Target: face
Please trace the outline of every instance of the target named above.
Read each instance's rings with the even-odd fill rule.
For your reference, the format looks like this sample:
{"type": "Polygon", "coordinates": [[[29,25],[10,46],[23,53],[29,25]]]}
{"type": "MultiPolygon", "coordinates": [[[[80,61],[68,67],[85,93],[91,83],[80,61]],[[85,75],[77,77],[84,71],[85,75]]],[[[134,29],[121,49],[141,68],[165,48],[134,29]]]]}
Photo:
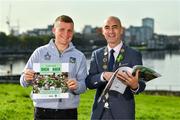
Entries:
{"type": "Polygon", "coordinates": [[[64,45],[68,45],[69,43],[70,42],[71,42],[73,36],[74,24],[72,23],[60,22],[60,21],[56,23],[52,31],[53,31],[53,32],[55,36],[55,42],[58,44],[64,45]]]}
{"type": "Polygon", "coordinates": [[[121,36],[123,32],[122,29],[121,25],[117,19],[112,17],[111,17],[106,20],[105,21],[102,29],[103,33],[104,36],[107,41],[108,44],[112,44],[116,45],[120,43],[121,41],[121,36]]]}

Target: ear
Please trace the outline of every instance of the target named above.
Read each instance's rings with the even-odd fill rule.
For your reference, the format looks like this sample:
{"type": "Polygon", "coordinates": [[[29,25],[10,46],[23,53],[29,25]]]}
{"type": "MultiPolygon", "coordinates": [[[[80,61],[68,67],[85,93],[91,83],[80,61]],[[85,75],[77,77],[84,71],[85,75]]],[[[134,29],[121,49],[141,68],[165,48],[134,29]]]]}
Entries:
{"type": "Polygon", "coordinates": [[[52,31],[52,33],[55,34],[55,30],[56,30],[53,26],[52,31]]]}
{"type": "Polygon", "coordinates": [[[104,37],[104,31],[102,26],[101,31],[101,32],[104,37]]]}
{"type": "Polygon", "coordinates": [[[124,31],[123,27],[121,27],[121,35],[123,35],[124,31]]]}

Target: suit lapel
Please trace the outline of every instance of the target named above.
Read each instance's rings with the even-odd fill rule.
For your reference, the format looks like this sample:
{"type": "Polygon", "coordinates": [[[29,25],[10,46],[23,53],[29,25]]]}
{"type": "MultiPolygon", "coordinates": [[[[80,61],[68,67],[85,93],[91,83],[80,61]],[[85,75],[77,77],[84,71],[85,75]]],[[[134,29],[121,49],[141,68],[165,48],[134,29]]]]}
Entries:
{"type": "MultiPolygon", "coordinates": [[[[123,55],[124,53],[123,57],[124,57],[122,61],[118,62],[116,60],[115,65],[114,67],[113,70],[114,71],[120,66],[127,63],[125,63],[125,59],[126,51],[127,47],[123,44],[123,45],[120,51],[123,49],[124,49],[124,51],[123,55]]],[[[120,55],[120,52],[119,53],[120,55]]],[[[116,59],[117,59],[117,58],[116,57],[116,59]]]]}
{"type": "Polygon", "coordinates": [[[105,56],[104,55],[107,48],[105,46],[100,52],[99,50],[99,54],[96,54],[97,60],[98,58],[98,63],[102,71],[107,71],[107,67],[106,69],[107,65],[107,61],[108,63],[107,59],[109,59],[105,56]],[[106,65],[105,69],[104,66],[104,65],[106,65]]]}
{"type": "MultiPolygon", "coordinates": [[[[107,47],[104,47],[99,53],[99,55],[98,53],[96,57],[98,58],[99,64],[100,65],[102,70],[105,71],[106,71],[108,70],[103,67],[103,65],[106,65],[107,67],[108,61],[108,54],[106,57],[105,53],[109,54],[108,53],[107,47]],[[103,59],[106,58],[106,60],[103,59]]],[[[116,60],[117,58],[114,60],[116,61],[115,64],[113,70],[114,71],[120,66],[126,64],[127,64],[125,60],[125,58],[127,47],[125,44],[123,44],[121,49],[119,52],[120,53],[118,54],[123,54],[123,60],[119,62],[117,62],[116,60]],[[122,53],[121,50],[123,50],[125,51],[122,53]]]]}

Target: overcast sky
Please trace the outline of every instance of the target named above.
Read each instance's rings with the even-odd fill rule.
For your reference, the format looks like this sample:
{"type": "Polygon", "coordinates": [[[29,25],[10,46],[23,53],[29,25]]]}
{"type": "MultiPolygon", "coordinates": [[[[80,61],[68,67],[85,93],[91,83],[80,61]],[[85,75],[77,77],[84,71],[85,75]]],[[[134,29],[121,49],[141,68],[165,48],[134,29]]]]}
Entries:
{"type": "Polygon", "coordinates": [[[34,28],[46,28],[48,24],[52,24],[57,16],[64,14],[68,15],[72,17],[75,23],[75,31],[81,32],[85,24],[86,25],[91,25],[92,27],[101,26],[105,18],[112,15],[117,16],[121,19],[123,26],[127,28],[131,25],[136,26],[141,26],[142,22],[142,18],[149,17],[154,18],[155,22],[155,32],[159,34],[176,35],[180,35],[180,0],[0,0],[0,31],[8,33],[8,27],[6,23],[7,17],[10,18],[10,22],[11,26],[16,26],[19,24],[20,28],[20,32],[23,32],[27,30],[31,30],[34,28]]]}

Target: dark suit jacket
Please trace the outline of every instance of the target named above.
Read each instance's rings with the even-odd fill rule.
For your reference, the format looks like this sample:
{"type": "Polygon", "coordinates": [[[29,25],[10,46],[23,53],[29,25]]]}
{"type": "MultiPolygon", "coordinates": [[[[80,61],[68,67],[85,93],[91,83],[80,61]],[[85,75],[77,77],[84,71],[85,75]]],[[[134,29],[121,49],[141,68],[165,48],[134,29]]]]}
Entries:
{"type": "MultiPolygon", "coordinates": [[[[112,113],[114,119],[135,119],[135,109],[134,94],[129,87],[127,87],[123,95],[117,92],[113,91],[109,91],[109,107],[112,113]]],[[[97,105],[97,101],[107,83],[107,82],[102,81],[101,82],[100,77],[103,71],[104,73],[103,65],[103,61],[104,51],[105,47],[94,51],[92,54],[89,72],[89,74],[86,79],[86,84],[89,89],[96,89],[96,93],[94,101],[92,115],[93,113],[93,111],[96,109],[97,105]]],[[[132,67],[135,65],[141,65],[142,63],[142,58],[141,53],[134,50],[124,45],[122,46],[125,50],[125,56],[122,62],[121,63],[123,64],[127,64],[128,67],[132,67]]],[[[139,90],[135,93],[137,94],[140,92],[144,91],[146,85],[145,84],[141,79],[139,82],[139,90]]],[[[113,68],[113,72],[114,71],[118,68],[118,64],[113,68]]]]}

